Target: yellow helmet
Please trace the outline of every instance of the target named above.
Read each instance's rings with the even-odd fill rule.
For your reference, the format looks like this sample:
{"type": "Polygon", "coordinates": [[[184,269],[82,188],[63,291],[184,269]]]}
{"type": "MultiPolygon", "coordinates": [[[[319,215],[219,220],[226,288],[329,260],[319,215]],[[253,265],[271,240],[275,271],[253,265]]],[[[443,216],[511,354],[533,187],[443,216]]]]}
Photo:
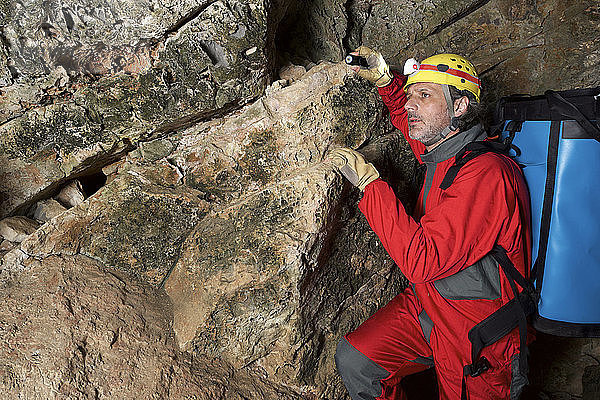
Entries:
{"type": "Polygon", "coordinates": [[[422,82],[427,83],[434,83],[451,85],[461,90],[466,90],[472,93],[479,103],[481,83],[473,64],[461,56],[454,54],[438,54],[425,59],[420,64],[414,59],[408,59],[404,67],[404,74],[409,76],[404,88],[405,90],[409,85],[422,82]]]}

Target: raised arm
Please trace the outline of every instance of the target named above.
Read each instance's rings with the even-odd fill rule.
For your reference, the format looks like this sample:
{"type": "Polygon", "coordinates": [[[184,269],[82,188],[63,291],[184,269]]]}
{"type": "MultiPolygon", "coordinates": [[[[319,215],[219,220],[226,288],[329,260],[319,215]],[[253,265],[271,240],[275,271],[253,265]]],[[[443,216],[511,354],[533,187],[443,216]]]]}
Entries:
{"type": "Polygon", "coordinates": [[[409,133],[407,114],[404,106],[407,100],[404,85],[406,81],[405,76],[396,71],[392,71],[393,78],[387,86],[377,88],[381,96],[384,103],[389,110],[392,123],[396,128],[400,130],[410,146],[417,159],[421,162],[420,156],[425,151],[425,147],[422,143],[410,138],[409,133]]]}

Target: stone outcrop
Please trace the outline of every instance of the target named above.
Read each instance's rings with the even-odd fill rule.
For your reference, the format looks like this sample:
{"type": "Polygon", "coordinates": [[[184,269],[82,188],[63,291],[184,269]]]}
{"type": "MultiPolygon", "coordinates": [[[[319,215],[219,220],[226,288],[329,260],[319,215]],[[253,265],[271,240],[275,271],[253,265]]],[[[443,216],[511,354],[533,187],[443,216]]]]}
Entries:
{"type": "MultiPolygon", "coordinates": [[[[357,193],[340,178],[324,158],[330,147],[344,145],[355,147],[368,141],[372,142],[362,150],[390,177],[393,166],[384,155],[387,150],[399,158],[407,152],[382,116],[374,90],[353,76],[345,65],[324,63],[313,68],[289,86],[277,81],[260,100],[225,118],[198,124],[170,138],[147,140],[120,162],[104,168],[107,183],[88,198],[49,220],[3,258],[3,268],[17,271],[27,269],[22,265],[58,258],[69,264],[88,259],[128,283],[132,277],[168,297],[172,310],[172,343],[195,357],[217,358],[236,370],[258,373],[294,393],[321,398],[341,398],[345,393],[334,370],[333,355],[339,336],[356,326],[402,287],[402,277],[356,209],[357,193]],[[353,249],[364,248],[359,255],[353,249]]],[[[396,186],[405,197],[411,183],[396,173],[396,186]]],[[[416,164],[409,158],[401,172],[410,175],[416,164]]],[[[278,398],[283,389],[274,388],[265,398],[278,398]]],[[[91,309],[104,305],[88,304],[91,309]]]]}
{"type": "Polygon", "coordinates": [[[0,235],[6,240],[13,242],[20,243],[38,229],[39,224],[35,221],[21,216],[12,217],[6,218],[0,221],[0,235]]]}
{"type": "Polygon", "coordinates": [[[22,212],[23,203],[46,196],[56,190],[59,183],[97,170],[132,149],[131,142],[185,127],[197,121],[221,114],[259,97],[269,82],[274,60],[274,29],[286,8],[285,2],[244,1],[212,1],[166,3],[136,2],[134,6],[118,1],[107,4],[97,4],[92,1],[72,5],[33,0],[24,2],[6,1],[0,14],[3,23],[1,47],[5,56],[0,68],[5,77],[0,104],[0,217],[12,212],[22,212]],[[21,182],[17,189],[10,182],[21,182]]]}
{"type": "Polygon", "coordinates": [[[5,399],[29,398],[126,399],[155,398],[221,400],[259,398],[299,399],[298,394],[247,370],[235,369],[224,361],[179,351],[173,338],[169,300],[164,293],[120,274],[85,256],[50,255],[42,259],[31,258],[22,252],[16,257],[19,261],[4,267],[0,295],[0,351],[3,355],[0,364],[0,396],[5,399]]]}
{"type": "MultiPolygon", "coordinates": [[[[410,210],[419,181],[413,158],[392,127],[375,90],[337,62],[360,43],[379,49],[396,69],[410,56],[421,58],[440,51],[457,52],[472,59],[484,81],[484,99],[491,103],[506,94],[600,85],[600,9],[594,0],[565,1],[451,0],[385,2],[370,0],[249,1],[225,0],[123,2],[10,0],[0,4],[0,367],[1,398],[322,399],[348,399],[332,362],[337,339],[360,323],[407,284],[355,206],[360,196],[325,162],[326,151],[337,146],[360,147],[410,210]]],[[[598,398],[598,340],[557,339],[541,335],[532,349],[532,382],[526,398],[598,398]]]]}

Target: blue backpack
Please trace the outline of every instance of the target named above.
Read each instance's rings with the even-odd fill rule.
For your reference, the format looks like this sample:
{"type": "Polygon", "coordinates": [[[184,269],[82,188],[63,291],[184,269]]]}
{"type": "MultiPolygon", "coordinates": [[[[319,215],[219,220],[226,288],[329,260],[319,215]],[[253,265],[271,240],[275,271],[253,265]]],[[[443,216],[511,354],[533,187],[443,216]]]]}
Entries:
{"type": "Polygon", "coordinates": [[[548,91],[544,96],[503,98],[499,104],[499,115],[504,124],[503,137],[512,144],[511,154],[521,166],[530,191],[532,220],[532,272],[537,300],[537,311],[531,321],[537,330],[554,335],[576,337],[600,337],[600,194],[600,131],[596,121],[600,121],[600,87],[559,92],[548,91]]]}
{"type": "Polygon", "coordinates": [[[477,376],[489,368],[487,360],[479,356],[482,349],[519,327],[521,344],[521,363],[527,369],[526,323],[528,318],[538,331],[560,336],[575,337],[600,337],[600,127],[600,87],[557,92],[548,90],[543,96],[509,96],[499,100],[497,112],[497,127],[500,131],[500,141],[472,142],[458,153],[440,188],[445,189],[451,185],[462,165],[481,154],[488,152],[500,153],[512,157],[521,167],[530,192],[532,221],[532,253],[531,280],[526,280],[514,267],[502,247],[496,246],[492,253],[507,277],[514,293],[514,299],[470,330],[469,336],[472,346],[472,364],[465,367],[465,375],[477,376]],[[525,289],[518,292],[515,282],[525,289]]]}

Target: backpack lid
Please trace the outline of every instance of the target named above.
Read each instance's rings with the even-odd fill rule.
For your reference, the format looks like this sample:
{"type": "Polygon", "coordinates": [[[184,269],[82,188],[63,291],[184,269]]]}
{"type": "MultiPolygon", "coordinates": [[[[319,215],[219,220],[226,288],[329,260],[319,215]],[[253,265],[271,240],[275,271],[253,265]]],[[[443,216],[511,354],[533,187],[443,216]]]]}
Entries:
{"type": "MultiPolygon", "coordinates": [[[[557,121],[571,119],[564,116],[560,113],[551,111],[546,95],[528,96],[530,95],[513,95],[504,97],[499,101],[496,119],[496,123],[508,120],[529,121],[557,121]]],[[[571,103],[578,108],[585,117],[591,120],[600,120],[600,85],[599,87],[584,89],[576,89],[556,92],[571,103]]]]}

